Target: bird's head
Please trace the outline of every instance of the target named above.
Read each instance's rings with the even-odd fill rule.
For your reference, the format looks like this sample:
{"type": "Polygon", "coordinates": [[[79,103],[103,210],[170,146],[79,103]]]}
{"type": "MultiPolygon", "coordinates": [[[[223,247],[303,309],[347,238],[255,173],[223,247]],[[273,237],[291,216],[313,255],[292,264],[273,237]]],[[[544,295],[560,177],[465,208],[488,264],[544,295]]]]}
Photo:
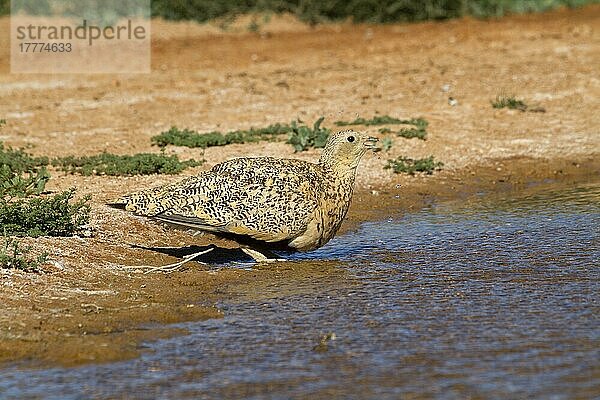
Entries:
{"type": "Polygon", "coordinates": [[[341,172],[345,171],[352,172],[357,168],[361,158],[368,149],[374,150],[376,147],[377,138],[371,137],[365,134],[351,130],[345,130],[330,135],[320,159],[319,163],[334,170],[341,172]]]}

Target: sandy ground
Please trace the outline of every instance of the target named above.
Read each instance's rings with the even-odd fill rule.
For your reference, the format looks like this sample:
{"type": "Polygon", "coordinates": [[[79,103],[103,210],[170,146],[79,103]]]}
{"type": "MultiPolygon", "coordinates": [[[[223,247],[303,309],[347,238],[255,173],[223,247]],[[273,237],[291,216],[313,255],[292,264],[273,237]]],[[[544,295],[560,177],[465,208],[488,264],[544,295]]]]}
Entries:
{"type": "MultiPolygon", "coordinates": [[[[369,26],[339,24],[310,28],[287,17],[276,18],[257,33],[243,31],[223,32],[212,26],[154,21],[151,75],[9,75],[8,18],[0,18],[0,116],[8,122],[0,131],[0,141],[45,156],[94,154],[105,151],[123,154],[160,151],[149,143],[151,137],[173,125],[205,131],[258,127],[299,118],[310,123],[322,115],[330,128],[335,120],[386,114],[403,118],[424,117],[430,122],[428,140],[395,138],[390,153],[368,154],[362,162],[357,180],[357,192],[344,231],[367,219],[395,217],[433,201],[472,195],[476,191],[512,190],[532,182],[586,180],[598,176],[600,169],[600,6],[487,21],[468,19],[407,25],[369,26]],[[433,155],[445,164],[444,170],[431,176],[400,176],[383,169],[386,159],[402,155],[417,157],[433,155]],[[501,93],[514,94],[534,106],[545,107],[545,114],[492,108],[489,102],[501,93]],[[459,101],[455,107],[447,104],[450,96],[459,101]]],[[[141,275],[123,270],[120,266],[143,264],[161,265],[176,259],[155,252],[127,247],[125,242],[153,246],[185,246],[212,242],[212,237],[196,238],[108,208],[103,203],[132,190],[181,179],[180,175],[119,178],[70,176],[54,171],[49,190],[77,187],[79,195],[92,194],[93,238],[44,238],[27,241],[38,251],[47,251],[55,262],[40,274],[0,271],[0,361],[30,360],[34,363],[72,365],[134,357],[141,349],[139,342],[179,332],[160,326],[165,323],[221,316],[214,303],[229,296],[236,284],[262,285],[330,273],[332,266],[286,263],[248,270],[231,268],[217,269],[192,263],[188,269],[172,274],[141,275]]],[[[211,148],[205,150],[169,147],[167,151],[185,158],[207,159],[205,166],[183,172],[190,175],[225,159],[243,155],[269,155],[317,160],[318,150],[295,154],[290,146],[281,142],[211,148]]],[[[377,135],[377,127],[367,130],[377,135]]]]}

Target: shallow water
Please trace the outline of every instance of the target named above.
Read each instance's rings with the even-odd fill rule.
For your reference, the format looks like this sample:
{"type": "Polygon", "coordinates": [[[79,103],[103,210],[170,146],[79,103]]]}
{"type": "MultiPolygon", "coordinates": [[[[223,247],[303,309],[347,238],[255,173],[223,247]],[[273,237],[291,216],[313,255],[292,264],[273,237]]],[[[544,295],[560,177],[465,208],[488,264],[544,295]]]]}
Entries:
{"type": "Polygon", "coordinates": [[[315,268],[314,260],[341,260],[319,264],[319,279],[285,280],[284,267],[270,266],[263,268],[282,268],[281,283],[234,288],[234,301],[220,305],[226,318],[185,324],[191,334],[146,345],[151,351],[134,360],[104,365],[92,365],[70,369],[23,370],[16,367],[0,370],[0,397],[87,398],[332,398],[527,398],[564,399],[600,397],[600,183],[550,189],[443,204],[397,219],[363,224],[357,232],[339,237],[318,251],[299,256],[287,268],[315,268]]]}

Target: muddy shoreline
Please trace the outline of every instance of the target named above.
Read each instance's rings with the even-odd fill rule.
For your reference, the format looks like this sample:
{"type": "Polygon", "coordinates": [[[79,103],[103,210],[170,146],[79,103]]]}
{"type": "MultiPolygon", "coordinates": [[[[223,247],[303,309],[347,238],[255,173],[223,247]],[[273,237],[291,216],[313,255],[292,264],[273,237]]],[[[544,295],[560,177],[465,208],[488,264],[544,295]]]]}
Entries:
{"type": "MultiPolygon", "coordinates": [[[[243,269],[229,267],[217,269],[193,263],[173,274],[156,273],[148,275],[128,272],[114,265],[102,267],[72,267],[62,270],[49,266],[43,274],[32,274],[4,271],[2,276],[3,286],[1,293],[4,309],[0,331],[0,363],[20,362],[31,367],[59,365],[74,366],[92,362],[96,363],[111,362],[136,357],[145,350],[142,343],[174,335],[185,334],[185,329],[172,328],[167,324],[223,317],[222,313],[214,304],[231,298],[237,285],[256,289],[258,294],[263,287],[285,280],[292,281],[335,273],[343,273],[334,262],[302,262],[302,268],[294,268],[294,262],[243,269]]],[[[433,203],[503,192],[520,191],[536,185],[538,189],[594,179],[600,174],[600,162],[592,157],[580,160],[550,160],[512,159],[498,161],[498,166],[473,168],[478,174],[472,174],[471,170],[446,172],[435,176],[409,178],[413,181],[391,189],[385,187],[359,188],[341,234],[358,227],[362,221],[385,218],[398,218],[405,213],[414,212],[433,203]]],[[[168,261],[146,251],[140,259],[155,264],[160,261],[168,261]]],[[[103,246],[97,237],[84,240],[88,248],[103,246]]]]}

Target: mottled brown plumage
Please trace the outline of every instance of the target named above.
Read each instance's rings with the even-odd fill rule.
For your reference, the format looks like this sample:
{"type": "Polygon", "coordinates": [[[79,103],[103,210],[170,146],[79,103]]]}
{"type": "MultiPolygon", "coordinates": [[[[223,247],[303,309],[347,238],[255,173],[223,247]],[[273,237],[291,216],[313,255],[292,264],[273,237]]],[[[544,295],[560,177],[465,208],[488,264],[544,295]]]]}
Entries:
{"type": "Polygon", "coordinates": [[[293,249],[304,251],[321,247],[333,237],[339,228],[348,210],[352,196],[356,170],[361,158],[367,149],[373,148],[377,139],[349,130],[331,135],[317,164],[294,159],[279,159],[270,157],[248,158],[238,158],[215,165],[212,169],[176,183],[147,190],[125,196],[114,204],[134,213],[154,218],[161,221],[219,234],[234,235],[268,243],[283,243],[293,249]]]}

